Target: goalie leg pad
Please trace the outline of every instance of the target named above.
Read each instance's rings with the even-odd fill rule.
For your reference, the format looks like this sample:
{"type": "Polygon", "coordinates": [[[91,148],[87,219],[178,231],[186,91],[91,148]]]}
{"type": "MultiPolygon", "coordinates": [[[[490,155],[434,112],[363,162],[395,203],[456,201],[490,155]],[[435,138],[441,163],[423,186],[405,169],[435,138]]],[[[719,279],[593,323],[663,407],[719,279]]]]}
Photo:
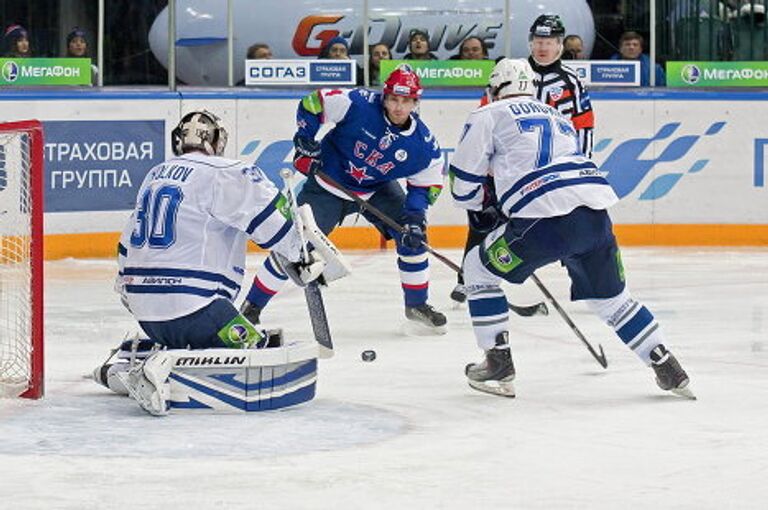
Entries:
{"type": "Polygon", "coordinates": [[[313,343],[292,344],[268,349],[253,349],[235,350],[231,349],[177,350],[166,351],[173,359],[170,377],[170,399],[169,408],[171,413],[214,413],[257,412],[288,407],[312,400],[315,395],[318,346],[313,343]]]}

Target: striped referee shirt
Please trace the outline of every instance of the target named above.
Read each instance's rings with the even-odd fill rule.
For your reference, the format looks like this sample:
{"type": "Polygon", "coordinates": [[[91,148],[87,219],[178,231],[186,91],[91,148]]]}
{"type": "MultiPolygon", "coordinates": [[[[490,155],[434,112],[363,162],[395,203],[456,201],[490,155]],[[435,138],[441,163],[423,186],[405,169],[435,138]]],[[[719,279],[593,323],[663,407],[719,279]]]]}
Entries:
{"type": "Polygon", "coordinates": [[[570,119],[577,132],[581,150],[586,156],[591,157],[593,146],[594,115],[587,90],[575,71],[569,67],[562,64],[560,59],[548,65],[544,66],[537,64],[533,58],[529,57],[529,62],[536,75],[534,82],[536,89],[536,97],[541,101],[551,106],[570,119]]]}

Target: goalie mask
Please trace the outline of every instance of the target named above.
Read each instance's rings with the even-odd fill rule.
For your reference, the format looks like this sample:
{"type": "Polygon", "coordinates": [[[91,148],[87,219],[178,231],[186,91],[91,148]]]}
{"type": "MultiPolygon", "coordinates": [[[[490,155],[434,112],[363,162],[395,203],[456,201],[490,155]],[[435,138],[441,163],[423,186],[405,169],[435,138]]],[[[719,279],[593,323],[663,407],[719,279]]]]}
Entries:
{"type": "Polygon", "coordinates": [[[530,96],[534,94],[534,73],[528,61],[524,59],[512,59],[504,58],[497,63],[490,76],[489,81],[488,91],[492,99],[496,100],[502,97],[512,95],[528,95],[530,96]]]}
{"type": "Polygon", "coordinates": [[[227,132],[220,124],[221,120],[214,113],[205,110],[187,113],[181,120],[175,129],[171,133],[173,153],[178,156],[191,151],[200,151],[209,155],[222,156],[226,145],[228,136],[227,132]]]}

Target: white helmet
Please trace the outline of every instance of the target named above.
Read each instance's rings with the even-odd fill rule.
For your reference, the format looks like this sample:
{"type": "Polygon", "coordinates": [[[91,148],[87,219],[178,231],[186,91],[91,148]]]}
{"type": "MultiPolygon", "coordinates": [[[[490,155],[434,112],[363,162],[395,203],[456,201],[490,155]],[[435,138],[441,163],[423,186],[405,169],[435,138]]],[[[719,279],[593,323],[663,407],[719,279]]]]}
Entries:
{"type": "Polygon", "coordinates": [[[507,95],[534,95],[534,73],[529,63],[526,59],[515,59],[503,58],[497,63],[492,72],[489,79],[489,93],[494,100],[507,95]]]}
{"type": "Polygon", "coordinates": [[[226,130],[221,126],[219,117],[207,110],[191,112],[185,115],[171,134],[173,153],[178,156],[190,151],[201,151],[209,155],[221,156],[226,146],[228,135],[226,130]]]}

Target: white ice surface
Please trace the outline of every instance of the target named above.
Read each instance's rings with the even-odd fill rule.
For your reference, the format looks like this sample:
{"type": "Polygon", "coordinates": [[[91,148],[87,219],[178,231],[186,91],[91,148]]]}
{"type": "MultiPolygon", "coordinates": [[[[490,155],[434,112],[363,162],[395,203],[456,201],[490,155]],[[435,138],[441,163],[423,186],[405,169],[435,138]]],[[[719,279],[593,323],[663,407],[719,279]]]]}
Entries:
{"type": "MultiPolygon", "coordinates": [[[[46,329],[47,395],[42,401],[0,400],[0,509],[287,509],[448,508],[467,509],[768,508],[768,250],[624,249],[630,290],[657,315],[671,347],[689,373],[698,401],[687,401],[658,390],[651,374],[583,304],[568,302],[567,277],[558,265],[538,273],[593,344],[602,344],[609,360],[608,371],[600,367],[558,316],[512,319],[511,339],[517,370],[517,399],[506,399],[474,392],[465,384],[463,366],[480,358],[465,309],[451,309],[448,296],[455,279],[450,270],[433,260],[432,303],[449,315],[449,333],[442,337],[404,336],[402,305],[393,252],[350,254],[355,274],[327,290],[325,298],[337,348],[336,358],[321,362],[316,400],[284,411],[230,415],[149,417],[132,400],[114,395],[85,377],[135,325],[112,292],[113,261],[66,261],[46,263],[46,329]],[[360,352],[372,348],[379,354],[373,363],[361,362],[360,352]]],[[[290,339],[310,338],[310,327],[301,293],[292,287],[277,297],[263,315],[267,325],[282,326],[290,339]]],[[[536,287],[528,284],[520,288],[505,287],[512,302],[529,303],[540,300],[536,287]]],[[[444,252],[458,262],[458,250],[444,252]]],[[[249,258],[251,271],[261,257],[249,258]]]]}

